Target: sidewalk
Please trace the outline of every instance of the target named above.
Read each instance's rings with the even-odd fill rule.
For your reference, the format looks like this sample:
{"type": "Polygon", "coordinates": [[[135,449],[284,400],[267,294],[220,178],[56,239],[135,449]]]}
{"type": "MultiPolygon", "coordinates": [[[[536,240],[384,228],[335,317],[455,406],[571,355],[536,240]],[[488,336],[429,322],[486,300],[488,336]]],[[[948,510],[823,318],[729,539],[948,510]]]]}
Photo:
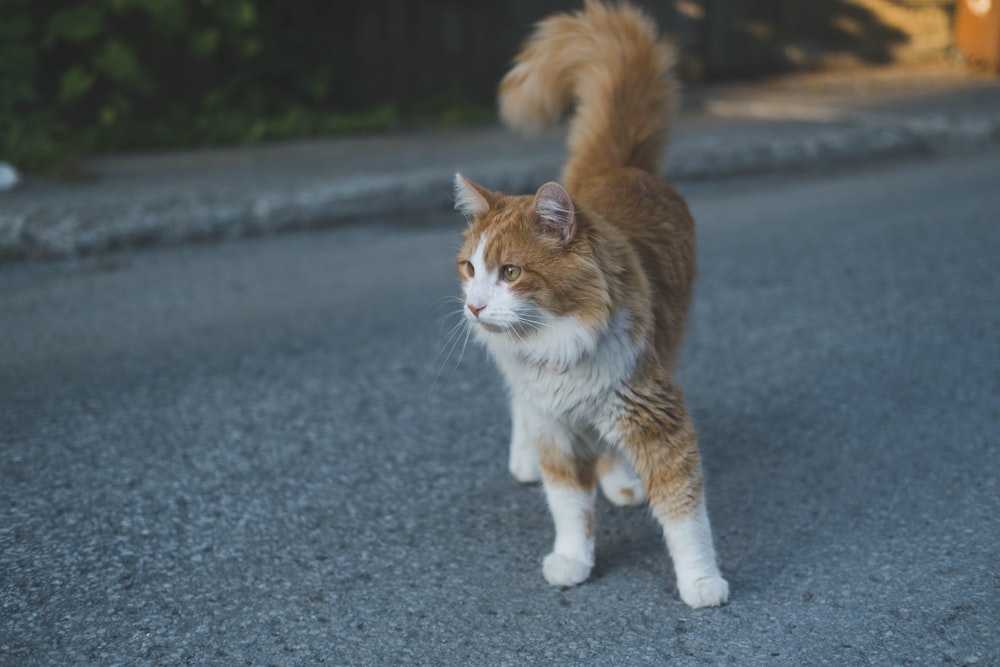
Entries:
{"type": "MultiPolygon", "coordinates": [[[[500,128],[493,127],[304,141],[252,147],[99,158],[86,162],[96,180],[76,184],[30,177],[16,190],[0,194],[0,260],[30,257],[56,257],[142,245],[267,233],[283,229],[326,226],[367,219],[400,224],[451,207],[451,178],[457,170],[490,187],[510,192],[531,191],[544,181],[557,178],[564,154],[562,129],[557,128],[533,138],[521,138],[500,128]]],[[[1000,79],[975,76],[948,65],[791,76],[772,80],[698,88],[686,92],[669,151],[665,176],[673,181],[730,177],[768,172],[814,170],[905,155],[927,155],[1000,146],[1000,79]]]]}

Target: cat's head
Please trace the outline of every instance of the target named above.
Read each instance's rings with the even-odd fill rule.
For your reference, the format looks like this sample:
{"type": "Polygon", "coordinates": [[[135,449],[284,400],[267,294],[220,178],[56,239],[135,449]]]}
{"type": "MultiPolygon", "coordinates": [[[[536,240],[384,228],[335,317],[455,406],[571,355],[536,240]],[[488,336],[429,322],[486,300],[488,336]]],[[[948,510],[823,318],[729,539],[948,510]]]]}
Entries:
{"type": "Polygon", "coordinates": [[[500,335],[523,342],[547,328],[572,325],[594,330],[608,318],[609,306],[606,285],[595,253],[587,215],[576,206],[567,191],[555,182],[542,185],[534,196],[508,196],[482,187],[457,174],[455,178],[456,208],[465,214],[469,222],[459,254],[457,267],[465,298],[465,316],[477,331],[500,335]]]}

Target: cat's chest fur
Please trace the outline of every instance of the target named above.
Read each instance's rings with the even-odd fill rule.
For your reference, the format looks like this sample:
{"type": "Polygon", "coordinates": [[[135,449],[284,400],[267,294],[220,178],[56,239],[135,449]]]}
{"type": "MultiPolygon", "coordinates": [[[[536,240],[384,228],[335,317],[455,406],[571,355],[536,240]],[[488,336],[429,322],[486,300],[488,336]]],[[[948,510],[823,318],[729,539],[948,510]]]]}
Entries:
{"type": "Polygon", "coordinates": [[[634,372],[636,361],[646,346],[643,340],[637,343],[632,340],[630,317],[626,311],[620,311],[602,331],[595,332],[573,321],[565,321],[523,339],[488,337],[487,346],[507,380],[510,390],[531,405],[533,409],[560,420],[589,426],[612,415],[619,391],[634,372]]]}

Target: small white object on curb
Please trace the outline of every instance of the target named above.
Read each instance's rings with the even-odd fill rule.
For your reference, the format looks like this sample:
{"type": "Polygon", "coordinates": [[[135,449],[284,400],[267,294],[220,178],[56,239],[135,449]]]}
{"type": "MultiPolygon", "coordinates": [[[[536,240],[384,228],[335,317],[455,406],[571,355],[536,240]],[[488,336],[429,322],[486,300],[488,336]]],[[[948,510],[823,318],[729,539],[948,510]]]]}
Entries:
{"type": "Polygon", "coordinates": [[[0,162],[0,192],[9,191],[16,187],[20,182],[20,176],[16,168],[9,164],[4,162],[0,162]]]}

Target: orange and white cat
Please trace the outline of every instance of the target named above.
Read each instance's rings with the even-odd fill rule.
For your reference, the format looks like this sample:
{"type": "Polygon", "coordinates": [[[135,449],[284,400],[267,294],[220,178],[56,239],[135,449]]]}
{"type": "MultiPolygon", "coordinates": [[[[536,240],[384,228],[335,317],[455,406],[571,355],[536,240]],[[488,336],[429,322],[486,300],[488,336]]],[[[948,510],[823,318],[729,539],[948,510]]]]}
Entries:
{"type": "Polygon", "coordinates": [[[456,206],[469,219],[458,261],[468,327],[493,356],[508,384],[512,410],[511,473],[523,482],[542,480],[555,526],[555,545],[543,563],[543,575],[552,585],[571,586],[587,580],[594,563],[594,502],[598,483],[610,501],[621,506],[648,502],[662,528],[675,568],[680,596],[691,607],[717,606],[727,601],[728,585],[718,570],[704,498],[701,465],[695,431],[670,368],[680,343],[695,272],[694,222],[682,197],[657,177],[667,139],[673,103],[672,49],[658,37],[655,23],[630,5],[608,6],[588,0],[582,13],[554,15],[541,22],[500,85],[500,116],[512,127],[526,129],[556,120],[571,103],[576,105],[567,136],[570,154],[560,183],[545,183],[534,195],[510,196],[491,191],[456,174],[456,206]]]}

